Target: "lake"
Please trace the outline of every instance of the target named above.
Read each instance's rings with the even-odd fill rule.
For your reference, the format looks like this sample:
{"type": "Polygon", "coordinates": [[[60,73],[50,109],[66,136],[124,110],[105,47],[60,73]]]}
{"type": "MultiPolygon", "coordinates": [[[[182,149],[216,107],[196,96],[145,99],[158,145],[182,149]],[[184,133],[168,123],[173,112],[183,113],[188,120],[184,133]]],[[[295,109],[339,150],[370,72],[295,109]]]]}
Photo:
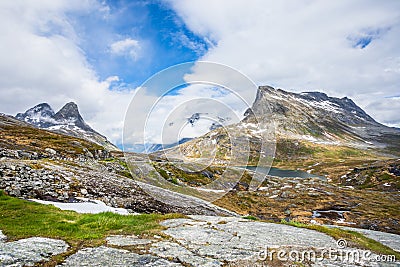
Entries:
{"type": "Polygon", "coordinates": [[[274,167],[269,168],[263,167],[249,166],[247,166],[244,168],[254,171],[257,169],[258,172],[272,176],[285,177],[289,177],[310,178],[318,178],[326,181],[326,177],[322,176],[315,175],[310,173],[298,170],[290,170],[282,169],[274,167]]]}

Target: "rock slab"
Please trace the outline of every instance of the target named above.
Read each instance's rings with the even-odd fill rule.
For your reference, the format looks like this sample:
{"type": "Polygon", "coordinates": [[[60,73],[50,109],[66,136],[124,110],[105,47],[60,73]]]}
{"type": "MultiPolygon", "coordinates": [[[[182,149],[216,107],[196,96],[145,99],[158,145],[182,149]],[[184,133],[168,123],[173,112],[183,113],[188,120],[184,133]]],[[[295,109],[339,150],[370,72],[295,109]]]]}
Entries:
{"type": "Polygon", "coordinates": [[[170,266],[184,266],[178,263],[168,261],[148,254],[140,255],[130,251],[122,249],[111,248],[103,246],[99,246],[101,247],[83,249],[79,251],[73,255],[67,258],[63,264],[58,266],[78,267],[76,266],[104,267],[124,267],[129,266],[136,267],[134,266],[141,267],[170,266]]]}
{"type": "Polygon", "coordinates": [[[32,266],[39,262],[49,260],[51,256],[63,253],[67,250],[69,246],[65,241],[53,239],[38,237],[33,237],[31,238],[23,239],[16,241],[4,243],[0,243],[0,266],[32,266]]]}

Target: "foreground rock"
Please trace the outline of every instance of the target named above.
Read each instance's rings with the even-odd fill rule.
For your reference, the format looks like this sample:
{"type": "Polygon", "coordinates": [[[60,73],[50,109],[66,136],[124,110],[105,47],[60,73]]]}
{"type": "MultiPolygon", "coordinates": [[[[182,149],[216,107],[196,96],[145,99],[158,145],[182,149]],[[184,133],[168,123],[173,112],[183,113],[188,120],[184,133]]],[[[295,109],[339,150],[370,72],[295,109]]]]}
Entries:
{"type": "Polygon", "coordinates": [[[0,266],[32,266],[36,263],[49,260],[51,256],[57,255],[67,251],[68,247],[69,247],[65,241],[38,237],[34,237],[6,243],[1,243],[1,231],[0,233],[0,266]]]}
{"type": "Polygon", "coordinates": [[[387,246],[396,251],[400,251],[400,237],[399,235],[383,232],[364,229],[353,228],[347,227],[339,227],[346,230],[348,230],[355,231],[360,233],[367,237],[377,241],[387,246]]]}
{"type": "Polygon", "coordinates": [[[95,248],[89,248],[81,250],[75,254],[67,258],[65,262],[61,266],[69,266],[73,267],[80,266],[102,267],[111,266],[109,267],[140,266],[148,267],[155,266],[182,266],[181,264],[170,262],[166,260],[150,255],[141,255],[121,249],[110,248],[102,246],[95,248]]]}
{"type": "MultiPolygon", "coordinates": [[[[377,255],[369,251],[342,246],[343,244],[322,233],[311,230],[284,225],[252,221],[231,217],[201,216],[190,216],[191,219],[174,219],[165,221],[161,224],[169,228],[163,232],[172,237],[175,242],[162,242],[154,243],[150,251],[161,257],[173,257],[190,266],[271,266],[293,266],[301,262],[305,266],[400,266],[400,262],[394,262],[395,258],[391,255],[377,255]],[[281,250],[287,254],[280,259],[277,255],[281,250]],[[345,255],[341,258],[337,256],[329,256],[328,251],[333,251],[335,255],[345,255]],[[387,257],[382,261],[382,256],[387,257]],[[346,255],[356,255],[346,257],[346,255]],[[381,259],[379,263],[377,259],[381,259]]],[[[377,233],[368,233],[369,237],[378,241],[389,240],[399,240],[399,236],[385,233],[381,236],[377,233]]]]}
{"type": "Polygon", "coordinates": [[[7,238],[2,232],[0,229],[0,243],[3,242],[5,242],[7,238]]]}
{"type": "MultiPolygon", "coordinates": [[[[143,239],[136,236],[111,236],[107,238],[107,245],[114,248],[104,247],[85,249],[80,251],[66,259],[62,266],[205,266],[209,267],[226,266],[298,266],[299,261],[304,266],[400,266],[400,262],[394,262],[394,258],[387,258],[387,261],[376,262],[378,255],[374,254],[369,251],[346,247],[338,247],[338,242],[331,237],[316,231],[279,224],[267,223],[247,220],[235,217],[202,216],[196,215],[186,219],[175,219],[167,220],[161,223],[165,228],[164,233],[169,237],[165,238],[156,236],[143,239]],[[360,255],[360,257],[347,257],[329,256],[328,251],[332,251],[337,255],[360,255]],[[285,255],[278,259],[277,252],[284,251],[285,255]],[[288,253],[293,253],[290,258],[288,253]]],[[[398,239],[398,236],[391,236],[398,239]]]]}
{"type": "Polygon", "coordinates": [[[267,247],[286,246],[308,248],[321,248],[336,247],[336,241],[332,238],[326,235],[312,230],[297,228],[291,226],[269,223],[251,221],[243,219],[230,217],[196,216],[191,216],[192,219],[177,219],[165,221],[161,224],[169,228],[164,232],[175,239],[180,245],[196,252],[200,257],[210,257],[222,261],[233,262],[245,259],[251,261],[257,261],[258,256],[267,247]]]}

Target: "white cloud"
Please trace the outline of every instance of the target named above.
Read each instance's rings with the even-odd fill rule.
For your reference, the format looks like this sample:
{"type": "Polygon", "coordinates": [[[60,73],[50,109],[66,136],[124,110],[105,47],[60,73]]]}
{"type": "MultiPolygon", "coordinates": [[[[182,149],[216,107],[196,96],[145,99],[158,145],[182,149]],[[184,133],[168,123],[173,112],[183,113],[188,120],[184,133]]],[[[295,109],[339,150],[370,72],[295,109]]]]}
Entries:
{"type": "Polygon", "coordinates": [[[400,110],[400,97],[395,97],[391,98],[387,98],[383,101],[380,100],[376,101],[372,100],[368,101],[367,109],[375,110],[379,110],[379,116],[388,126],[400,128],[399,112],[400,110]]]}
{"type": "Polygon", "coordinates": [[[115,42],[110,45],[110,49],[111,53],[118,55],[127,55],[133,59],[133,60],[137,60],[138,56],[139,56],[139,52],[141,48],[139,44],[139,41],[131,39],[132,38],[126,38],[126,39],[118,41],[115,42]]]}
{"type": "Polygon", "coordinates": [[[358,0],[346,1],[274,1],[256,0],[252,1],[236,0],[229,1],[197,0],[190,1],[178,0],[169,0],[172,6],[192,31],[213,41],[216,45],[206,53],[202,59],[223,63],[238,69],[247,75],[259,85],[271,85],[293,91],[323,91],[331,95],[340,97],[347,96],[351,97],[379,121],[386,123],[396,121],[400,124],[400,111],[397,106],[395,112],[387,112],[381,109],[393,109],[387,97],[395,94],[399,91],[400,78],[399,74],[400,64],[400,1],[389,1],[358,0]],[[360,38],[370,38],[371,42],[364,48],[359,44],[360,38]],[[375,102],[382,103],[382,107],[378,108],[375,102]]]}
{"type": "Polygon", "coordinates": [[[179,45],[184,46],[190,49],[196,53],[197,55],[201,55],[205,53],[206,51],[206,45],[202,42],[197,42],[190,39],[185,33],[181,32],[177,32],[172,34],[175,40],[179,45]]]}
{"type": "Polygon", "coordinates": [[[194,84],[180,90],[178,95],[167,95],[160,99],[148,115],[147,119],[146,136],[146,143],[173,143],[185,138],[194,138],[209,132],[209,128],[213,122],[219,123],[218,118],[222,118],[227,119],[229,124],[237,122],[242,119],[244,111],[248,108],[242,100],[233,93],[221,88],[204,84],[194,84]],[[191,124],[187,121],[196,113],[199,113],[200,119],[191,124]]]}
{"type": "MultiPolygon", "coordinates": [[[[173,0],[172,5],[190,29],[215,45],[204,55],[203,59],[223,63],[238,69],[260,85],[267,84],[297,91],[308,90],[321,90],[335,96],[350,96],[379,121],[399,125],[400,106],[397,99],[386,98],[398,94],[400,79],[399,15],[400,1],[294,1],[290,2],[257,0],[251,1],[225,1],[199,0],[187,1],[173,0]],[[353,45],[361,37],[371,37],[371,43],[363,49],[353,45]]],[[[56,110],[69,101],[76,101],[83,116],[93,128],[104,134],[114,142],[120,141],[125,112],[135,92],[118,88],[119,79],[116,75],[101,80],[88,61],[80,46],[79,36],[65,14],[69,13],[86,14],[90,12],[100,12],[107,21],[111,8],[94,0],[58,0],[0,1],[0,98],[1,112],[15,114],[41,102],[48,102],[56,110]]],[[[247,89],[252,85],[235,86],[241,83],[241,79],[226,73],[222,76],[218,71],[195,65],[195,73],[184,76],[187,82],[219,79],[219,84],[234,85],[247,102],[251,102],[255,95],[254,89],[247,89]]],[[[108,52],[121,56],[137,59],[146,48],[145,44],[129,37],[110,44],[108,52]]],[[[167,97],[155,114],[166,115],[183,101],[211,95],[210,91],[185,89],[179,95],[167,97]]],[[[159,97],[152,93],[143,95],[135,111],[142,111],[159,97]]],[[[242,111],[231,96],[220,96],[239,116],[242,111]]],[[[200,51],[203,47],[182,36],[178,36],[182,44],[200,51]]],[[[197,134],[196,129],[187,128],[186,135],[197,134]]],[[[201,107],[212,109],[214,105],[210,103],[201,107]]],[[[155,135],[153,140],[159,140],[159,136],[155,135]]]]}
{"type": "Polygon", "coordinates": [[[206,62],[196,62],[196,64],[189,63],[177,65],[153,76],[136,92],[128,110],[124,134],[124,144],[139,143],[173,143],[188,137],[193,138],[208,132],[213,122],[225,125],[237,122],[243,118],[243,114],[253,103],[257,86],[245,76],[236,70],[224,65],[206,62]],[[200,115],[200,120],[196,120],[192,125],[187,120],[197,113],[200,115]],[[164,92],[159,91],[164,88],[164,92]]]}
{"type": "Polygon", "coordinates": [[[115,82],[118,77],[111,77],[103,81],[99,79],[87,61],[84,53],[79,46],[79,40],[72,26],[64,14],[68,12],[100,12],[104,6],[99,4],[95,1],[14,1],[0,1],[0,33],[2,37],[0,43],[0,98],[1,112],[15,114],[42,102],[47,102],[56,110],[69,101],[76,101],[84,118],[94,129],[107,136],[114,142],[121,139],[124,114],[133,93],[121,90],[117,91],[109,91],[110,83],[115,82]]]}
{"type": "Polygon", "coordinates": [[[124,144],[163,143],[170,144],[187,137],[191,138],[199,136],[208,132],[210,127],[213,122],[218,122],[223,125],[234,123],[242,119],[244,111],[249,107],[243,100],[233,93],[219,87],[213,86],[206,84],[193,84],[186,87],[171,95],[162,96],[151,95],[145,87],[137,90],[127,114],[124,135],[124,144]],[[195,113],[200,113],[200,119],[195,122],[193,126],[187,120],[195,113]],[[219,122],[218,118],[226,119],[225,123],[220,121],[219,122]]]}

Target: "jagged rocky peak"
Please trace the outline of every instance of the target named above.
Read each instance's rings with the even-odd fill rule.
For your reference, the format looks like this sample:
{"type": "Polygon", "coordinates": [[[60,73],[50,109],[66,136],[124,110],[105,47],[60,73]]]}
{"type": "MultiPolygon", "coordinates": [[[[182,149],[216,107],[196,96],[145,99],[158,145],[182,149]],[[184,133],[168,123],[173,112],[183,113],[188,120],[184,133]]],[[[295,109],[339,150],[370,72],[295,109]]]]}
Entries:
{"type": "Polygon", "coordinates": [[[66,104],[54,115],[54,119],[58,122],[63,124],[67,124],[72,126],[74,125],[86,131],[95,132],[90,126],[86,124],[79,112],[79,110],[77,104],[73,102],[70,102],[66,104]]]}
{"type": "Polygon", "coordinates": [[[18,112],[17,117],[27,117],[27,115],[38,115],[50,117],[54,115],[54,112],[50,105],[46,103],[41,103],[29,109],[24,113],[19,113],[18,112]]]}
{"type": "Polygon", "coordinates": [[[300,110],[305,111],[308,115],[312,114],[316,115],[321,119],[327,116],[344,123],[352,125],[365,124],[378,124],[376,121],[350,99],[346,97],[341,98],[331,97],[322,92],[308,92],[298,93],[288,92],[281,89],[275,89],[269,86],[261,86],[258,91],[256,99],[253,105],[253,108],[256,112],[259,108],[260,102],[263,96],[267,100],[271,110],[274,115],[281,115],[288,116],[292,115],[300,110]],[[306,112],[309,110],[314,112],[306,112]]]}
{"type": "Polygon", "coordinates": [[[48,103],[43,103],[29,109],[24,113],[19,113],[15,116],[18,119],[34,125],[40,128],[88,140],[104,147],[109,150],[120,150],[106,139],[107,138],[94,130],[85,122],[80,113],[77,104],[73,102],[69,102],[62,107],[56,114],[48,103]]]}
{"type": "Polygon", "coordinates": [[[256,98],[251,110],[245,112],[245,117],[242,122],[246,124],[251,123],[260,123],[264,126],[268,125],[269,120],[273,121],[277,136],[281,138],[299,139],[315,142],[334,144],[343,144],[360,147],[368,146],[383,147],[392,144],[386,140],[398,140],[399,131],[393,128],[388,127],[377,122],[358,106],[350,99],[346,97],[341,98],[331,97],[324,93],[320,92],[308,92],[298,93],[288,92],[281,89],[275,89],[269,86],[260,86],[256,98]],[[253,112],[256,114],[268,114],[270,115],[254,117],[253,112]]]}
{"type": "Polygon", "coordinates": [[[81,119],[81,116],[79,112],[77,104],[73,102],[70,102],[66,104],[55,114],[55,118],[67,120],[72,119],[81,119]]]}
{"type": "Polygon", "coordinates": [[[54,120],[53,117],[55,114],[53,110],[49,104],[45,103],[41,103],[29,109],[24,113],[18,113],[16,116],[17,119],[33,124],[39,127],[48,127],[54,124],[54,120]]]}

